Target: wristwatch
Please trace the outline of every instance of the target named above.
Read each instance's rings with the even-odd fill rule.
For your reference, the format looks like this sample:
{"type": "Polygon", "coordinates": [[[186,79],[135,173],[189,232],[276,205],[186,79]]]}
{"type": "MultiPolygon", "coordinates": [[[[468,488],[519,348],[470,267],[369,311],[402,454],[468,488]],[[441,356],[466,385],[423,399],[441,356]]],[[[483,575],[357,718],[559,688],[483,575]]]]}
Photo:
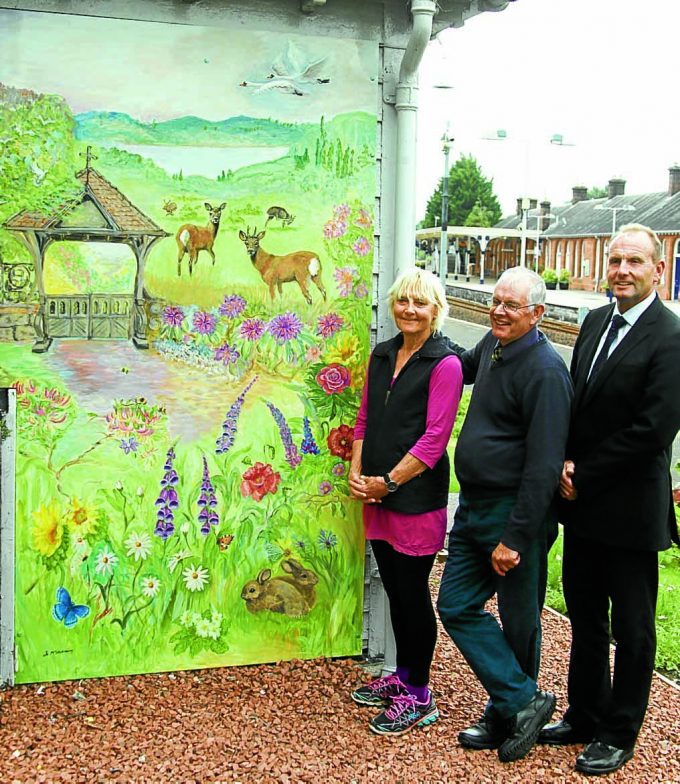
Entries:
{"type": "Polygon", "coordinates": [[[399,489],[399,485],[391,478],[389,473],[386,473],[383,478],[385,482],[387,489],[388,493],[394,493],[399,489]]]}

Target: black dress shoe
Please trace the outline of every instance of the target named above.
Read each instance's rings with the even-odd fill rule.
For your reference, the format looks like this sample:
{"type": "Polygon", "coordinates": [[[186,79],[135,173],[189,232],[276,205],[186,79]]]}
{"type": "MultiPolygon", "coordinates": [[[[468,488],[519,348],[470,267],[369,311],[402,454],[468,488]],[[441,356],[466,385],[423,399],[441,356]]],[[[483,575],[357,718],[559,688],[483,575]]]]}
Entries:
{"type": "Polygon", "coordinates": [[[576,758],[575,769],[588,775],[603,775],[616,771],[632,758],[634,753],[633,749],[625,750],[614,747],[600,741],[593,741],[587,745],[583,752],[576,758]]]}
{"type": "Polygon", "coordinates": [[[587,733],[574,728],[569,722],[563,720],[546,726],[540,731],[536,742],[540,744],[557,745],[567,745],[585,743],[589,743],[593,740],[594,732],[587,733]]]}
{"type": "Polygon", "coordinates": [[[485,713],[476,724],[458,734],[459,744],[465,748],[478,750],[499,748],[504,741],[509,737],[512,727],[512,720],[507,720],[485,713]]]}
{"type": "Polygon", "coordinates": [[[518,712],[515,718],[515,724],[513,732],[507,740],[503,742],[498,751],[498,756],[501,762],[509,762],[523,758],[534,745],[541,729],[550,719],[555,709],[556,699],[553,694],[538,689],[534,696],[525,708],[518,712]]]}

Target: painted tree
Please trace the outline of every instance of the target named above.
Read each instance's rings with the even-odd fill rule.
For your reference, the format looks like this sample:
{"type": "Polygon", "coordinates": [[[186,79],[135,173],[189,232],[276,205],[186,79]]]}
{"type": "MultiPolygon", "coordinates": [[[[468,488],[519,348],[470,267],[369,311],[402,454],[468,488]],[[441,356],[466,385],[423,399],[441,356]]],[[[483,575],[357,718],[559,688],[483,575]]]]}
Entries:
{"type": "MultiPolygon", "coordinates": [[[[449,171],[448,186],[449,198],[448,225],[465,225],[471,213],[475,210],[475,215],[488,222],[473,225],[493,225],[501,218],[502,212],[497,198],[493,190],[493,180],[485,177],[476,159],[471,155],[462,154],[449,171]]],[[[422,226],[433,226],[441,220],[442,197],[442,181],[441,179],[428,203],[422,226]]]]}

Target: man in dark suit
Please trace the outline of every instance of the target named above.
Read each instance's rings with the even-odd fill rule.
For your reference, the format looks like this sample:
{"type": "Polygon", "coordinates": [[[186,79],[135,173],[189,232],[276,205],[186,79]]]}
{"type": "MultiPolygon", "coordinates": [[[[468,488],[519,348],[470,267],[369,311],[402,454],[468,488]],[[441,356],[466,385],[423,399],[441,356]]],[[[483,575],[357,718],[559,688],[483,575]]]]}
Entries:
{"type": "Polygon", "coordinates": [[[680,365],[680,321],[660,300],[654,290],[664,271],[661,242],[652,230],[636,223],[622,227],[610,243],[607,280],[617,303],[594,310],[586,317],[574,349],[571,367],[575,396],[567,454],[560,485],[564,531],[563,587],[572,628],[572,642],[568,683],[569,706],[561,722],[543,728],[538,742],[559,745],[583,742],[588,744],[576,760],[576,770],[593,775],[615,772],[631,758],[648,702],[656,649],[655,614],[658,586],[658,552],[679,541],[672,500],[670,469],[671,445],[680,425],[680,394],[677,382],[680,365]],[[609,622],[616,645],[613,680],[609,663],[609,622]]]}

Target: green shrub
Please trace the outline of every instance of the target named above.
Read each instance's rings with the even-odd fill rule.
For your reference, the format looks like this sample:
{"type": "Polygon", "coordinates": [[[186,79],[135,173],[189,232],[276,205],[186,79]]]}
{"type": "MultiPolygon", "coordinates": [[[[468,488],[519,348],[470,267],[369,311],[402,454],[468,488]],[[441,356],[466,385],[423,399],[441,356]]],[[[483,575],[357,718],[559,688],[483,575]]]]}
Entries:
{"type": "Polygon", "coordinates": [[[558,279],[560,283],[569,283],[571,278],[569,271],[565,267],[559,271],[558,279]]]}
{"type": "Polygon", "coordinates": [[[542,274],[543,279],[546,284],[551,283],[556,283],[558,279],[557,273],[554,269],[550,268],[545,268],[542,274]]]}

